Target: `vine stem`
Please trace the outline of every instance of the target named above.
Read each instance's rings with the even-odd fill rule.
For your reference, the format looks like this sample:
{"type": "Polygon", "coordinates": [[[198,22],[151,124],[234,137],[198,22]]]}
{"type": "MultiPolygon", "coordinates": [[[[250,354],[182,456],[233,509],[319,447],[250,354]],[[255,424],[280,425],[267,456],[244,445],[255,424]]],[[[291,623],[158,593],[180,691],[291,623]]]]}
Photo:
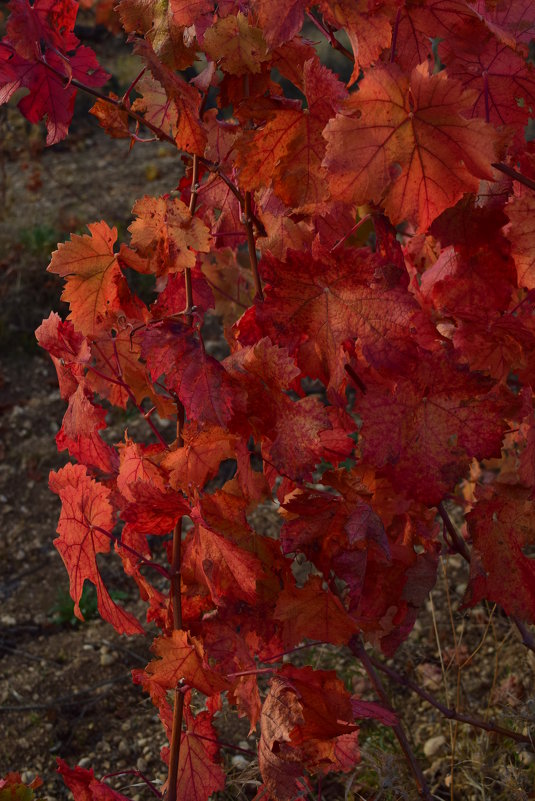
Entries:
{"type": "Polygon", "coordinates": [[[395,59],[397,40],[401,15],[401,6],[397,12],[392,34],[392,41],[390,58],[390,62],[393,63],[395,59]]]}
{"type": "Polygon", "coordinates": [[[444,705],[433,696],[410,679],[397,672],[374,657],[369,657],[371,664],[377,669],[382,672],[399,685],[407,688],[411,690],[432,706],[439,710],[444,717],[450,720],[455,720],[465,724],[491,732],[499,734],[519,742],[532,743],[532,737],[515,732],[509,729],[484,720],[460,713],[454,708],[444,705]]]}
{"type": "Polygon", "coordinates": [[[165,578],[170,580],[171,574],[164,567],[156,562],[147,559],[141,553],[124,543],[116,536],[98,525],[92,524],[86,519],[86,524],[89,528],[102,534],[108,538],[117,546],[137,557],[143,565],[153,568],[165,578]]]}
{"type": "MultiPolygon", "coordinates": [[[[126,114],[132,119],[152,131],[159,140],[166,141],[176,147],[176,141],[161,128],[155,125],[133,110],[122,100],[113,98],[94,88],[86,85],[74,78],[69,79],[58,70],[51,66],[44,59],[38,59],[40,63],[60,78],[65,81],[65,87],[71,85],[83,92],[113,106],[126,114]]],[[[203,157],[198,156],[198,162],[204,165],[211,172],[217,174],[235,196],[243,207],[244,197],[236,186],[225,173],[221,170],[219,165],[214,163],[203,157]]],[[[266,228],[254,213],[251,216],[260,236],[267,236],[266,228]]],[[[132,138],[137,138],[132,133],[132,138]]]]}
{"type": "MultiPolygon", "coordinates": [[[[171,740],[170,745],[166,801],[177,801],[177,787],[178,771],[182,733],[182,726],[184,703],[184,694],[178,685],[175,690],[171,740]]],[[[182,517],[176,523],[173,534],[171,570],[171,588],[170,592],[173,618],[173,630],[182,630],[181,576],[182,526],[182,517]]],[[[184,420],[184,408],[181,402],[177,398],[177,441],[179,449],[184,443],[182,432],[184,420]]]]}
{"type": "MultiPolygon", "coordinates": [[[[404,754],[414,778],[421,798],[427,801],[432,801],[432,797],[421,768],[417,761],[404,729],[400,723],[396,723],[392,728],[400,746],[404,754]]],[[[384,705],[395,714],[390,703],[385,689],[380,678],[376,672],[372,661],[367,653],[359,636],[353,636],[349,643],[349,647],[362,664],[384,705]]]]}
{"type": "Polygon", "coordinates": [[[443,502],[441,501],[437,508],[443,522],[445,530],[447,531],[453,548],[470,564],[471,560],[471,554],[463,538],[458,533],[449,516],[443,502]]]}
{"type": "Polygon", "coordinates": [[[334,31],[323,21],[321,21],[310,12],[307,12],[307,15],[310,20],[327,39],[332,48],[339,51],[342,54],[349,60],[353,62],[355,61],[354,55],[343,45],[338,41],[334,35],[334,31]]]}
{"type": "Polygon", "coordinates": [[[151,791],[157,798],[161,799],[162,795],[153,784],[141,771],[137,770],[121,770],[108,773],[101,777],[101,781],[104,781],[110,778],[115,777],[126,775],[134,776],[140,779],[148,786],[151,791]]]}
{"type": "Polygon", "coordinates": [[[497,170],[507,175],[518,182],[535,191],[535,181],[525,176],[521,173],[505,164],[501,163],[492,163],[491,166],[497,170]]]}
{"type": "Polygon", "coordinates": [[[250,191],[245,192],[245,198],[243,207],[244,223],[246,229],[250,262],[252,271],[256,297],[262,302],[264,298],[261,281],[258,269],[258,264],[256,250],[256,245],[252,223],[252,196],[250,191]]]}
{"type": "Polygon", "coordinates": [[[330,252],[332,254],[351,236],[363,225],[372,218],[372,214],[369,213],[364,216],[339,240],[335,244],[331,249],[330,252]]]}

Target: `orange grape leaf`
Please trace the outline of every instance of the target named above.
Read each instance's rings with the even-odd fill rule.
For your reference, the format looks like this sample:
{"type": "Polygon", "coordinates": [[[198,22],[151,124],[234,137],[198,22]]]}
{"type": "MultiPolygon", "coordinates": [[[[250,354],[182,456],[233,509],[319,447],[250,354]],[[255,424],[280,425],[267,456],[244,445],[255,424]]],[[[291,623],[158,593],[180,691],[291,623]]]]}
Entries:
{"type": "Polygon", "coordinates": [[[171,14],[176,25],[183,27],[194,25],[198,18],[213,11],[213,4],[212,0],[170,0],[169,5],[171,14]]]}
{"type": "Polygon", "coordinates": [[[196,259],[196,252],[209,252],[211,240],[208,228],[200,219],[192,216],[188,206],[179,199],[167,195],[155,198],[146,195],[134,203],[133,212],[137,217],[129,227],[132,237],[132,243],[143,256],[151,258],[151,271],[158,276],[194,267],[196,259]]]}
{"type": "Polygon", "coordinates": [[[120,457],[120,466],[117,478],[117,489],[127,501],[135,501],[135,496],[132,490],[137,482],[146,483],[163,490],[165,485],[165,474],[160,469],[158,464],[162,454],[162,446],[143,446],[129,439],[126,434],[125,441],[118,446],[120,457]]]}
{"type": "Polygon", "coordinates": [[[284,648],[291,648],[306,638],[314,639],[339,645],[346,644],[358,628],[346,611],[337,597],[328,590],[323,590],[321,576],[311,576],[303,588],[288,586],[280,594],[273,617],[283,623],[284,648]]]}
{"type": "Polygon", "coordinates": [[[273,797],[280,801],[289,801],[295,797],[296,780],[305,771],[350,771],[359,760],[358,737],[358,728],[353,722],[351,699],[342,682],[333,671],[316,671],[309,667],[301,668],[288,666],[283,668],[270,680],[270,689],[264,703],[261,718],[261,737],[259,747],[259,765],[263,780],[273,797]]]}
{"type": "Polygon", "coordinates": [[[480,119],[465,120],[460,112],[471,107],[474,101],[473,92],[465,92],[458,81],[447,79],[445,72],[432,75],[426,63],[416,67],[408,78],[392,63],[370,69],[358,88],[346,102],[344,110],[328,123],[324,133],[328,143],[324,165],[329,172],[331,192],[334,198],[357,204],[373,202],[382,204],[393,224],[409,221],[418,233],[426,231],[433,220],[447,208],[454,205],[465,193],[478,191],[480,179],[493,180],[492,164],[499,137],[492,127],[480,119]]]}
{"type": "Polygon", "coordinates": [[[137,33],[143,36],[162,62],[175,70],[184,70],[195,61],[195,47],[185,41],[183,28],[174,17],[173,11],[170,3],[157,0],[121,0],[117,7],[117,11],[119,15],[125,31],[131,34],[137,33]]]}
{"type": "MultiPolygon", "coordinates": [[[[102,99],[98,99],[89,112],[96,117],[100,125],[111,138],[129,138],[131,135],[129,127],[129,117],[127,112],[102,99]]],[[[119,99],[115,93],[110,92],[108,97],[115,100],[119,99]]]]}
{"type": "Polygon", "coordinates": [[[75,604],[74,611],[76,617],[83,620],[79,604],[85,579],[96,585],[99,612],[102,618],[110,622],[119,633],[130,634],[145,633],[137,619],[113,602],[102,580],[97,564],[96,554],[110,552],[111,532],[115,522],[110,489],[90,478],[82,465],[68,464],[55,473],[51,472],[49,480],[50,489],[58,495],[63,503],[57,530],[59,536],[54,543],[64,562],[70,577],[70,593],[75,604]]]}
{"type": "Polygon", "coordinates": [[[352,84],[358,79],[361,68],[368,67],[377,60],[383,49],[389,46],[392,38],[392,26],[387,13],[388,7],[384,10],[381,2],[370,3],[366,0],[339,0],[334,4],[326,0],[321,0],[320,7],[325,19],[337,28],[343,28],[347,33],[354,55],[354,67],[347,84],[352,84]]]}
{"type": "Polygon", "coordinates": [[[307,109],[303,110],[300,103],[287,101],[269,113],[270,118],[262,128],[238,142],[237,166],[241,168],[240,182],[245,189],[250,190],[272,184],[275,194],[296,213],[302,212],[309,213],[324,203],[328,194],[325,169],[321,166],[325,151],[325,142],[322,131],[347,94],[344,86],[333,72],[321,65],[318,58],[310,58],[303,66],[303,89],[307,102],[307,109]]]}
{"type": "Polygon", "coordinates": [[[304,13],[310,4],[310,0],[289,0],[283,5],[276,4],[270,0],[254,0],[253,5],[258,17],[258,21],[269,47],[277,47],[293,38],[300,30],[303,24],[304,13]]]}
{"type": "MultiPolygon", "coordinates": [[[[201,641],[197,638],[189,635],[186,631],[174,629],[170,636],[163,636],[155,639],[151,649],[159,658],[150,662],[145,669],[144,685],[146,690],[151,691],[153,683],[166,690],[175,689],[182,681],[208,696],[230,688],[230,683],[222,676],[210,669],[201,641]]],[[[158,690],[156,697],[161,696],[158,690]]]]}
{"type": "Polygon", "coordinates": [[[113,336],[100,337],[93,347],[94,364],[100,374],[88,370],[87,381],[101,397],[105,397],[114,405],[125,409],[133,397],[139,405],[145,398],[149,398],[161,417],[170,417],[176,410],[171,400],[156,392],[150,379],[146,365],[140,361],[141,347],[131,335],[131,330],[128,326],[113,336]],[[119,376],[123,383],[116,383],[119,376]],[[111,377],[112,381],[108,380],[103,376],[111,377]]]}
{"type": "Polygon", "coordinates": [[[142,113],[147,121],[161,129],[169,135],[175,137],[178,130],[178,112],[175,104],[162,85],[149,74],[144,74],[137,85],[136,90],[141,96],[136,98],[132,106],[132,110],[138,113],[142,113]]]}
{"type": "Polygon", "coordinates": [[[94,335],[111,326],[114,319],[113,313],[120,311],[124,294],[128,293],[128,287],[113,250],[113,246],[117,238],[117,228],[109,228],[105,221],[88,225],[90,233],[81,236],[73,234],[68,242],[58,244],[47,270],[67,279],[61,298],[70,305],[69,319],[73,320],[76,328],[85,335],[94,335]]]}
{"type": "Polygon", "coordinates": [[[512,247],[512,255],[514,259],[517,272],[519,286],[529,289],[535,288],[535,200],[532,194],[527,194],[519,196],[514,196],[505,207],[505,211],[511,223],[509,230],[509,236],[512,247]]]}
{"type": "Polygon", "coordinates": [[[203,41],[203,48],[206,54],[224,71],[233,75],[241,75],[260,72],[262,62],[267,61],[270,57],[268,53],[262,30],[249,24],[249,20],[240,10],[237,15],[230,15],[217,21],[213,26],[206,31],[203,41]]]}
{"type": "Polygon", "coordinates": [[[185,423],[182,433],[184,446],[166,454],[161,464],[169,471],[169,481],[172,487],[184,491],[202,489],[208,479],[215,477],[223,460],[234,458],[236,443],[236,438],[219,427],[206,424],[202,426],[192,421],[185,423]]]}
{"type": "MultiPolygon", "coordinates": [[[[187,82],[171,68],[167,67],[159,57],[147,39],[138,39],[135,45],[134,52],[145,60],[155,80],[161,84],[168,98],[176,108],[176,116],[170,115],[168,123],[173,129],[175,139],[178,149],[203,156],[206,145],[206,132],[199,116],[201,103],[201,92],[192,84],[187,82]]],[[[148,109],[155,104],[158,115],[158,107],[167,109],[165,98],[156,90],[156,98],[150,97],[151,91],[149,88],[148,109]]],[[[182,32],[179,38],[182,40],[182,32]]]]}

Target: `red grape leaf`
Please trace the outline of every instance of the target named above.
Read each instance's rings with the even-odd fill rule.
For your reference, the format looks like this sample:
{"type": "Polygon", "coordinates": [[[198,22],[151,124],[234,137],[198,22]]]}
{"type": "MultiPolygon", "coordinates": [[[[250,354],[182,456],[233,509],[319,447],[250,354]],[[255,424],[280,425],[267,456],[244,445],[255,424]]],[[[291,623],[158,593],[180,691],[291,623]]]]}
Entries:
{"type": "MultiPolygon", "coordinates": [[[[162,318],[183,313],[187,305],[185,278],[184,272],[169,274],[165,288],[159,295],[157,299],[151,306],[151,313],[154,318],[162,318]]],[[[199,268],[195,267],[190,272],[191,285],[196,309],[200,312],[204,312],[214,307],[214,295],[209,283],[199,268]]]]}
{"type": "Polygon", "coordinates": [[[330,185],[333,197],[358,204],[369,202],[381,203],[393,224],[407,220],[420,232],[425,231],[436,217],[459,200],[464,193],[477,191],[480,179],[493,180],[492,164],[498,139],[493,129],[480,119],[465,120],[459,113],[473,104],[473,92],[464,92],[459,82],[447,79],[445,73],[430,74],[427,65],[421,65],[412,71],[410,78],[402,74],[395,65],[383,65],[370,70],[359,85],[359,90],[350,96],[343,111],[327,125],[324,134],[328,143],[324,165],[329,172],[330,185]]]}
{"type": "Polygon", "coordinates": [[[102,222],[88,225],[89,233],[81,236],[73,234],[68,242],[59,244],[52,256],[48,271],[59,275],[67,279],[61,299],[68,302],[71,310],[69,317],[81,332],[88,335],[94,335],[111,326],[114,314],[121,310],[123,297],[128,288],[113,250],[113,246],[117,238],[117,228],[110,229],[106,223],[102,222]]]}
{"type": "Polygon", "coordinates": [[[358,413],[362,416],[363,455],[392,478],[395,484],[414,498],[428,505],[437,505],[466,473],[472,458],[486,458],[500,455],[501,443],[507,427],[504,418],[510,413],[514,401],[513,396],[489,393],[489,381],[449,364],[448,360],[441,355],[435,359],[422,359],[418,375],[398,381],[394,390],[366,395],[358,402],[358,413]]]}
{"type": "Polygon", "coordinates": [[[242,432],[252,429],[257,437],[262,440],[262,453],[265,459],[286,475],[296,480],[312,476],[313,469],[322,458],[337,462],[349,455],[354,447],[349,435],[353,428],[353,422],[334,407],[327,407],[317,397],[309,396],[294,402],[285,391],[299,374],[299,370],[285,349],[274,346],[268,338],[264,337],[253,346],[248,346],[227,357],[224,362],[225,367],[247,394],[247,415],[243,418],[236,418],[236,427],[242,432]]]}
{"type": "Polygon", "coordinates": [[[447,40],[451,34],[464,25],[472,29],[474,41],[485,37],[487,33],[477,12],[463,0],[427,0],[424,4],[417,0],[409,0],[400,10],[400,15],[396,25],[395,50],[394,55],[397,62],[407,71],[432,58],[432,40],[435,38],[447,40]]]}
{"type": "Polygon", "coordinates": [[[374,702],[369,701],[365,701],[355,696],[351,697],[351,706],[355,718],[360,718],[377,720],[384,725],[389,726],[396,726],[399,722],[398,717],[390,710],[374,702]]]}
{"type": "Polygon", "coordinates": [[[57,373],[61,396],[64,400],[68,400],[84,376],[84,366],[90,361],[91,353],[88,341],[81,333],[77,332],[70,321],[62,321],[58,314],[51,312],[48,318],[44,320],[36,330],[35,334],[38,344],[50,353],[57,373]]]}
{"type": "Polygon", "coordinates": [[[213,4],[212,0],[170,0],[170,10],[176,25],[186,27],[194,25],[198,18],[213,11],[213,4]]]}
{"type": "Polygon", "coordinates": [[[306,638],[314,639],[339,645],[346,644],[358,628],[346,611],[337,597],[328,590],[323,589],[321,576],[311,576],[303,588],[288,586],[281,592],[274,613],[274,618],[282,622],[284,647],[291,648],[306,638]]]}
{"type": "Polygon", "coordinates": [[[484,0],[478,0],[474,5],[474,9],[483,19],[491,32],[511,47],[517,49],[527,57],[528,47],[531,41],[535,36],[535,12],[533,0],[501,0],[491,3],[484,0]]]}
{"type": "Polygon", "coordinates": [[[265,257],[261,264],[267,283],[264,302],[255,306],[255,317],[263,331],[275,341],[297,353],[298,363],[307,375],[318,378],[329,386],[341,386],[345,382],[344,363],[341,346],[347,340],[357,338],[360,351],[371,365],[378,369],[398,369],[401,364],[412,361],[417,356],[417,343],[408,337],[408,331],[415,327],[426,330],[418,305],[404,284],[402,273],[397,286],[382,285],[378,271],[380,264],[366,249],[346,249],[339,254],[317,253],[315,259],[305,252],[289,251],[284,262],[270,256],[265,257]],[[292,270],[292,280],[288,281],[288,270],[292,270]]]}
{"type": "Polygon", "coordinates": [[[441,59],[447,66],[448,76],[460,81],[465,88],[475,90],[473,103],[471,109],[471,116],[484,118],[496,125],[516,125],[520,144],[524,146],[524,129],[531,115],[530,109],[535,108],[535,76],[532,65],[505,45],[498,42],[493,38],[487,39],[476,48],[471,26],[464,31],[464,36],[453,37],[439,44],[439,54],[441,59]]]}
{"type": "Polygon", "coordinates": [[[129,488],[135,499],[121,509],[121,517],[139,532],[154,534],[166,534],[172,531],[178,520],[184,515],[189,513],[190,507],[181,494],[168,490],[163,490],[147,482],[138,481],[129,488]]]}
{"type": "Polygon", "coordinates": [[[74,801],[130,801],[127,797],[116,791],[107,784],[96,780],[93,769],[88,770],[80,767],[70,768],[64,760],[58,757],[57,760],[57,770],[63,778],[67,786],[72,792],[74,797],[74,801]]]}
{"type": "Polygon", "coordinates": [[[4,42],[0,47],[2,58],[0,73],[0,103],[6,102],[16,90],[23,87],[30,92],[19,101],[18,106],[25,117],[34,124],[46,117],[47,134],[46,145],[52,145],[66,137],[73,113],[76,89],[68,80],[73,77],[89,86],[102,86],[110,76],[98,66],[94,52],[90,48],[81,47],[68,60],[68,67],[60,56],[51,51],[47,53],[47,63],[50,69],[39,61],[29,61],[14,52],[9,53],[10,45],[4,42]]]}
{"type": "Polygon", "coordinates": [[[237,15],[231,15],[219,20],[205,32],[203,40],[203,50],[223,71],[235,75],[241,75],[260,72],[262,63],[270,58],[261,29],[250,25],[248,18],[240,10],[237,15]]]}
{"type": "Polygon", "coordinates": [[[193,536],[189,541],[184,553],[183,566],[184,576],[190,575],[207,587],[216,605],[224,605],[227,599],[241,599],[253,604],[257,599],[257,582],[264,574],[260,560],[253,554],[241,548],[229,539],[197,523],[193,536]]]}
{"type": "Polygon", "coordinates": [[[63,503],[57,530],[59,536],[54,543],[64,562],[70,577],[70,593],[75,603],[74,610],[76,617],[83,620],[79,605],[85,579],[96,585],[99,612],[102,618],[111,623],[118,632],[127,634],[144,633],[143,628],[133,616],[114,603],[103,582],[98,569],[96,557],[98,553],[108,553],[110,549],[110,536],[102,531],[111,532],[114,526],[114,511],[110,502],[111,491],[88,476],[84,466],[68,464],[57,472],[50,473],[49,488],[58,495],[63,503]]]}
{"type": "Polygon", "coordinates": [[[176,393],[184,405],[188,418],[226,428],[235,414],[239,414],[243,408],[243,393],[239,386],[217,360],[207,354],[202,345],[187,326],[178,322],[167,322],[155,325],[144,333],[142,343],[142,354],[146,360],[151,376],[155,381],[165,373],[168,387],[176,393]]]}
{"type": "Polygon", "coordinates": [[[209,712],[201,712],[195,717],[187,715],[187,729],[182,735],[178,768],[177,787],[177,797],[182,801],[207,801],[213,793],[224,789],[225,783],[225,775],[219,763],[215,761],[218,755],[217,740],[217,733],[211,723],[211,716],[209,712]]]}
{"type": "Polygon", "coordinates": [[[524,552],[525,547],[535,544],[534,503],[529,489],[504,485],[494,485],[488,488],[478,489],[478,502],[467,516],[468,525],[484,574],[478,582],[471,581],[469,588],[469,602],[472,606],[484,597],[501,605],[508,615],[516,616],[531,623],[535,623],[535,560],[524,552]]]}
{"type": "Polygon", "coordinates": [[[115,473],[118,466],[118,455],[115,449],[105,442],[97,432],[106,428],[106,409],[93,403],[93,394],[83,379],[75,391],[70,395],[68,407],[63,419],[62,427],[56,436],[56,442],[59,452],[68,448],[69,454],[85,465],[96,467],[104,473],[115,473]]]}
{"type": "Polygon", "coordinates": [[[35,0],[32,5],[26,0],[10,0],[9,5],[11,13],[6,26],[7,35],[18,53],[28,60],[32,60],[39,56],[43,45],[57,51],[68,52],[75,49],[80,42],[73,32],[79,4],[73,0],[35,0]]]}
{"type": "Polygon", "coordinates": [[[127,501],[135,501],[135,485],[139,482],[150,485],[163,491],[165,486],[165,474],[158,465],[164,453],[162,445],[143,446],[131,440],[126,436],[125,441],[118,446],[120,455],[120,466],[117,478],[117,489],[127,501]]]}

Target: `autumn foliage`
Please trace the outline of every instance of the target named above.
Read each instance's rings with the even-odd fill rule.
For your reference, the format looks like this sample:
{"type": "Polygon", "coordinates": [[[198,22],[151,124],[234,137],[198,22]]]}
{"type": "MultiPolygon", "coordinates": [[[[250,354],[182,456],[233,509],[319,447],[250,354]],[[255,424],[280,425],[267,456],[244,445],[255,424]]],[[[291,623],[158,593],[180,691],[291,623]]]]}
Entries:
{"type": "MultiPolygon", "coordinates": [[[[527,549],[535,543],[535,423],[532,388],[535,378],[535,151],[526,134],[535,102],[535,78],[528,47],[535,33],[535,7],[530,0],[382,0],[373,4],[359,0],[223,0],[120,0],[115,12],[144,68],[121,99],[102,89],[109,76],[75,34],[75,0],[11,0],[6,36],[0,44],[0,103],[25,90],[18,107],[31,123],[45,119],[48,145],[65,138],[80,89],[97,96],[92,112],[111,137],[125,138],[125,149],[153,136],[174,145],[187,170],[167,195],[137,199],[126,242],[103,220],[58,246],[47,269],[65,280],[62,298],[71,309],[65,321],[53,312],[36,331],[39,343],[52,357],[67,409],[56,442],[74,461],[50,476],[50,486],[63,502],[55,543],[68,571],[76,615],[85,580],[96,585],[99,612],[120,634],[143,634],[143,623],[113,600],[98,571],[97,554],[115,554],[147,603],[147,618],[161,629],[150,665],[133,674],[157,708],[170,741],[161,756],[169,765],[168,800],[205,801],[225,784],[214,722],[224,700],[259,733],[258,760],[266,799],[292,801],[314,776],[351,771],[359,761],[358,720],[374,716],[404,738],[393,710],[352,696],[335,672],[296,666],[281,658],[307,641],[346,646],[369,668],[363,641],[390,657],[407,637],[435,580],[440,553],[460,551],[472,564],[465,604],[491,600],[519,622],[535,623],[535,567],[527,549]],[[146,421],[147,441],[110,442],[105,430],[109,406],[137,409],[146,421]],[[223,321],[229,355],[217,359],[204,347],[203,322],[215,314],[223,321]],[[347,84],[321,61],[315,44],[325,39],[352,62],[347,84]],[[268,501],[280,507],[280,536],[262,536],[252,524],[268,501]],[[445,511],[452,498],[466,511],[466,526],[458,534],[445,511]],[[145,275],[152,293],[142,299],[133,290],[132,273],[145,275]],[[166,541],[167,564],[152,558],[157,537],[166,541]]],[[[123,798],[85,768],[58,767],[77,800],[123,798]]],[[[411,765],[421,795],[428,797],[416,765],[411,765]]]]}

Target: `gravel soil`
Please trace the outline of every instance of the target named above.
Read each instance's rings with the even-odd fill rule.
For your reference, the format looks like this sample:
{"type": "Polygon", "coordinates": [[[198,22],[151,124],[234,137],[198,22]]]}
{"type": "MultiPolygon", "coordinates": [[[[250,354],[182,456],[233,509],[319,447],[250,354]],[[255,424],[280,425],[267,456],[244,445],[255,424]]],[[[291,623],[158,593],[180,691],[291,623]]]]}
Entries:
{"type": "MultiPolygon", "coordinates": [[[[38,773],[45,781],[39,792],[50,801],[69,797],[55,770],[56,756],[95,770],[96,776],[128,769],[141,771],[157,784],[166,778],[159,752],[165,738],[151,703],[131,681],[130,670],[147,664],[152,637],[120,638],[107,624],[94,617],[89,598],[87,623],[77,623],[69,610],[67,574],[53,544],[59,511],[58,498],[47,489],[48,473],[66,462],[65,454],[57,454],[54,439],[64,411],[52,365],[35,345],[33,332],[51,309],[66,313],[59,300],[60,284],[44,271],[56,242],[102,218],[125,233],[134,199],[144,194],[156,195],[175,187],[182,165],[172,149],[162,144],[136,145],[130,154],[127,142],[111,140],[101,133],[82,99],[69,140],[45,151],[41,133],[26,126],[15,110],[0,108],[0,776],[18,769],[29,782],[38,773]]],[[[535,655],[522,645],[518,632],[498,610],[484,604],[468,611],[461,606],[468,573],[459,556],[445,557],[438,582],[411,636],[387,665],[412,680],[446,706],[525,734],[535,731],[535,655]]],[[[382,676],[435,798],[495,801],[535,799],[535,759],[532,747],[448,720],[414,692],[382,676]]],[[[361,734],[363,760],[354,775],[325,781],[321,795],[324,801],[410,799],[418,797],[390,728],[364,722],[361,734]]],[[[378,697],[365,673],[344,650],[324,647],[303,652],[302,661],[321,669],[336,668],[349,687],[369,700],[378,697]]],[[[256,792],[258,775],[253,757],[225,750],[229,780],[223,799],[251,799],[256,792]]],[[[112,556],[100,562],[104,578],[131,611],[142,615],[142,604],[112,556]]],[[[254,750],[257,733],[247,740],[247,726],[224,711],[218,723],[222,740],[235,742],[244,750],[254,750]]],[[[151,796],[137,777],[123,776],[111,782],[136,801],[151,796]]],[[[108,54],[126,86],[130,77],[121,52],[112,41],[108,54]]],[[[278,526],[276,511],[266,507],[255,520],[259,529],[278,526]]],[[[121,438],[125,420],[115,420],[117,437],[121,438]]],[[[136,436],[138,422],[128,422],[130,436],[136,436]]]]}

